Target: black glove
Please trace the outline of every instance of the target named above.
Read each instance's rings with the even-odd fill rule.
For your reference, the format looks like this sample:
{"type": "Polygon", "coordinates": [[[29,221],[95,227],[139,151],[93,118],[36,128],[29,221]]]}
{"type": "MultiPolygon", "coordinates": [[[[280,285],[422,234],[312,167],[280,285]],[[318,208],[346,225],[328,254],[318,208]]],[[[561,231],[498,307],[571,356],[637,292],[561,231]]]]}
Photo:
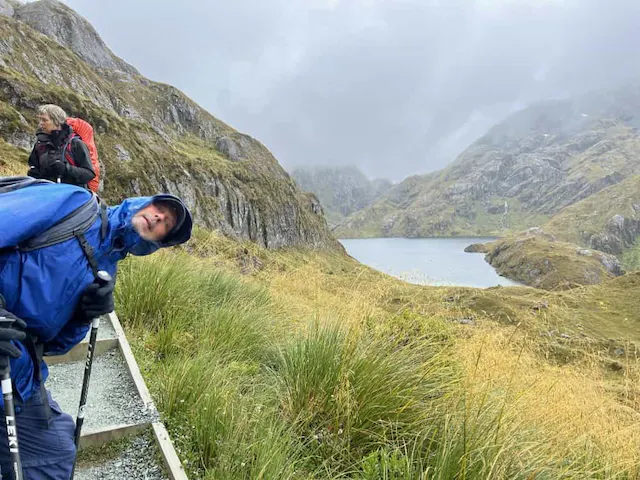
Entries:
{"type": "Polygon", "coordinates": [[[29,170],[28,172],[28,176],[38,179],[42,178],[42,174],[40,172],[37,168],[32,166],[29,170]]]}
{"type": "Polygon", "coordinates": [[[9,357],[18,358],[21,356],[21,350],[11,343],[12,340],[23,341],[26,337],[26,333],[23,331],[26,326],[25,322],[5,309],[5,304],[4,299],[0,294],[0,369],[4,369],[8,364],[9,357]]]}
{"type": "Polygon", "coordinates": [[[89,285],[83,294],[76,310],[75,319],[84,324],[88,324],[96,317],[109,313],[114,310],[114,302],[113,293],[115,282],[113,279],[105,280],[100,279],[89,285]]]}
{"type": "Polygon", "coordinates": [[[44,169],[45,176],[50,177],[48,178],[61,177],[65,172],[65,164],[58,160],[47,165],[44,169]]]}

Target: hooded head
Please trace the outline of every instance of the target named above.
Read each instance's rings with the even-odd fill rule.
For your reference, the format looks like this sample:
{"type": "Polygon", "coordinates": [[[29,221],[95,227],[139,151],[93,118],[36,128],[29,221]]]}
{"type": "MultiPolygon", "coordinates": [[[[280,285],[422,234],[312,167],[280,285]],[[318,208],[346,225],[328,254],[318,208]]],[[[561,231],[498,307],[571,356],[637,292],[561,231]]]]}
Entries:
{"type": "Polygon", "coordinates": [[[182,244],[190,238],[192,227],[192,216],[188,209],[179,198],[169,194],[162,194],[151,197],[136,197],[127,199],[114,209],[110,215],[115,214],[117,219],[117,231],[115,237],[120,243],[119,247],[135,256],[147,255],[161,248],[182,244]]]}
{"type": "Polygon", "coordinates": [[[191,220],[189,212],[180,199],[172,195],[166,194],[153,196],[150,203],[136,212],[132,218],[132,225],[134,229],[140,236],[144,240],[158,243],[161,247],[174,245],[182,243],[189,238],[191,230],[191,220]]]}

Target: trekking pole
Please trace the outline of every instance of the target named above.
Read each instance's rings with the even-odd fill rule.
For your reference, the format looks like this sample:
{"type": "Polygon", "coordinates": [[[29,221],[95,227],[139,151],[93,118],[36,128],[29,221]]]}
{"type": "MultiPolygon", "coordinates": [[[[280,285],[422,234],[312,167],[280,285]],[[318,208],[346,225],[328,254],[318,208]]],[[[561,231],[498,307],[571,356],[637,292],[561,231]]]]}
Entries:
{"type": "MultiPolygon", "coordinates": [[[[79,446],[81,430],[83,425],[90,377],[95,350],[98,329],[101,317],[97,317],[92,320],[90,337],[82,387],[78,414],[76,422],[75,435],[75,439],[76,451],[79,446]]],[[[97,275],[97,282],[103,285],[111,281],[111,277],[107,271],[99,271],[97,275]]],[[[70,479],[73,479],[76,465],[75,458],[70,479]]]]}
{"type": "Polygon", "coordinates": [[[15,480],[23,480],[23,475],[21,462],[19,453],[17,432],[13,396],[12,383],[10,373],[10,367],[9,360],[7,357],[7,366],[2,372],[0,376],[1,389],[3,395],[8,442],[10,455],[10,459],[12,466],[15,480]]]}

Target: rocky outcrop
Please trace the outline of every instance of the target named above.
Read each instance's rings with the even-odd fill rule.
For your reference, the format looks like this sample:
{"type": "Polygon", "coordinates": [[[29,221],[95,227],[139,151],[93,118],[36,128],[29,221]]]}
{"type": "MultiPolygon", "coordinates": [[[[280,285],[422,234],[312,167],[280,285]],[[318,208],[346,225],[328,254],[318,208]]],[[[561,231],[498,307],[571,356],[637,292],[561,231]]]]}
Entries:
{"type": "Polygon", "coordinates": [[[554,233],[558,238],[576,243],[608,253],[619,255],[635,246],[640,236],[640,175],[635,175],[616,185],[603,190],[563,210],[553,217],[551,221],[546,224],[544,228],[554,233]]]}
{"type": "MultiPolygon", "coordinates": [[[[217,177],[195,182],[190,178],[174,179],[162,176],[155,176],[150,190],[161,191],[168,190],[182,197],[202,226],[220,231],[227,236],[240,240],[248,239],[266,248],[280,248],[294,245],[320,248],[328,244],[325,232],[316,228],[304,228],[304,215],[322,215],[322,211],[317,209],[317,202],[312,196],[306,204],[302,200],[304,212],[300,212],[300,207],[293,194],[291,201],[280,206],[274,214],[265,214],[257,201],[250,199],[240,184],[229,182],[217,177]],[[202,196],[208,198],[207,202],[197,201],[202,196]]],[[[131,189],[136,195],[145,195],[140,181],[132,180],[131,189]]]]}
{"type": "Polygon", "coordinates": [[[483,245],[479,247],[488,253],[484,257],[501,275],[533,287],[551,290],[569,288],[600,283],[606,279],[622,275],[624,272],[615,256],[600,251],[583,248],[573,244],[558,241],[538,228],[520,234],[483,245]]]}
{"type": "Polygon", "coordinates": [[[67,6],[55,0],[41,0],[19,6],[15,12],[15,18],[23,22],[64,46],[70,49],[88,63],[94,66],[107,69],[118,70],[131,74],[138,74],[137,70],[133,67],[114,55],[102,40],[90,23],[67,6]]]}
{"type": "MultiPolygon", "coordinates": [[[[164,191],[181,196],[193,211],[196,224],[216,229],[234,238],[251,240],[269,248],[292,246],[323,248],[341,248],[330,233],[317,198],[300,190],[264,145],[247,135],[239,133],[204,110],[174,87],[153,82],[126,69],[123,65],[102,62],[106,57],[95,56],[102,64],[88,63],[55,42],[72,42],[87,35],[97,35],[86,21],[62,4],[47,0],[20,7],[19,17],[37,25],[55,41],[42,36],[24,22],[0,16],[0,91],[0,146],[3,156],[0,162],[0,174],[24,171],[27,152],[32,145],[35,128],[35,108],[42,103],[57,103],[71,115],[86,119],[95,127],[96,141],[105,174],[103,198],[113,204],[130,195],[146,195],[164,191]],[[50,10],[55,13],[52,26],[44,17],[44,12],[50,10]]],[[[102,41],[97,38],[84,43],[99,47],[102,41]]]]}
{"type": "Polygon", "coordinates": [[[479,243],[475,243],[465,247],[464,252],[469,253],[488,253],[490,249],[486,244],[479,243]]]}
{"type": "MultiPolygon", "coordinates": [[[[602,251],[617,255],[634,246],[640,234],[640,218],[629,218],[619,214],[612,216],[606,224],[604,230],[600,233],[592,234],[589,239],[589,243],[592,247],[602,251]]],[[[640,205],[634,205],[634,207],[640,214],[640,205]]]]}
{"type": "Polygon", "coordinates": [[[247,159],[247,151],[250,147],[249,139],[241,137],[237,140],[227,136],[222,136],[216,142],[217,149],[227,156],[231,161],[239,161],[244,158],[247,159]]]}

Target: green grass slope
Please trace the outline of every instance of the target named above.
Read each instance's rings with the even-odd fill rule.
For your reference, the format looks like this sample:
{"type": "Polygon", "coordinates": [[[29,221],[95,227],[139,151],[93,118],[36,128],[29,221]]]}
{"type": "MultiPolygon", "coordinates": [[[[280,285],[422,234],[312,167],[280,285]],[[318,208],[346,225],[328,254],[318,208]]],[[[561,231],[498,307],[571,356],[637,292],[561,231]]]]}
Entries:
{"type": "Polygon", "coordinates": [[[483,245],[483,251],[487,252],[485,258],[501,275],[534,287],[549,290],[571,288],[580,285],[593,285],[615,277],[623,273],[615,257],[595,250],[585,249],[574,244],[552,240],[543,236],[527,234],[506,238],[483,245]]]}
{"type": "Polygon", "coordinates": [[[638,317],[634,310],[640,281],[637,275],[563,292],[548,292],[527,288],[466,289],[411,286],[369,269],[341,255],[292,251],[274,254],[252,245],[239,245],[198,232],[193,249],[198,258],[175,252],[127,262],[121,270],[116,299],[118,310],[150,388],[191,478],[375,479],[392,478],[505,478],[632,479],[638,475],[640,395],[638,388],[638,317]],[[236,273],[243,263],[239,254],[252,257],[255,268],[242,276],[236,273]]]}

